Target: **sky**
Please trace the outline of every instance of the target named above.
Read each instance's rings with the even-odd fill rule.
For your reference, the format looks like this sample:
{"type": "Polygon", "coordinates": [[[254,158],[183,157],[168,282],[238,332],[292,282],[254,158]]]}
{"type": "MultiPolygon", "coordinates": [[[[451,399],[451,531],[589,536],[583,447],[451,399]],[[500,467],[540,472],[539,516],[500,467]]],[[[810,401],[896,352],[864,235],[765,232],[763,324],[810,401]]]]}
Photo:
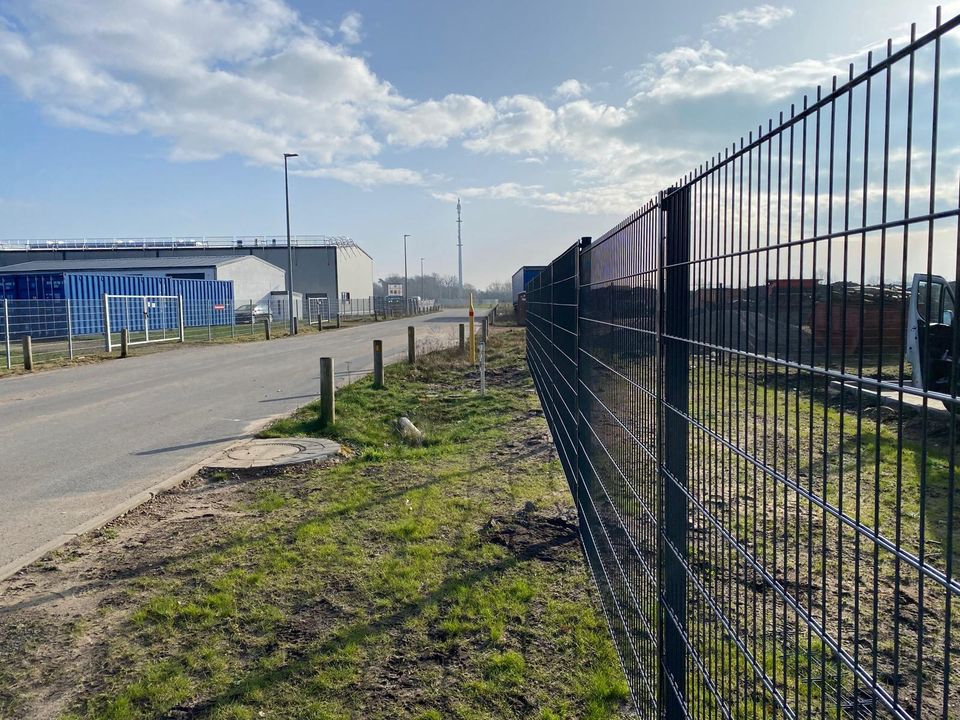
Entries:
{"type": "MultiPolygon", "coordinates": [[[[284,232],[283,152],[300,153],[289,165],[292,233],[350,236],[374,257],[376,277],[403,271],[403,234],[408,234],[411,273],[423,256],[426,273],[456,274],[456,198],[463,201],[464,280],[479,286],[508,279],[521,264],[544,264],[582,235],[598,236],[699,163],[855,63],[862,69],[866,51],[892,37],[901,42],[913,20],[922,34],[933,26],[935,4],[900,0],[809,0],[784,4],[617,0],[486,0],[477,4],[435,1],[133,0],[0,0],[0,238],[37,238],[280,235],[284,232]]],[[[960,11],[960,5],[945,4],[944,17],[960,11]]]]}

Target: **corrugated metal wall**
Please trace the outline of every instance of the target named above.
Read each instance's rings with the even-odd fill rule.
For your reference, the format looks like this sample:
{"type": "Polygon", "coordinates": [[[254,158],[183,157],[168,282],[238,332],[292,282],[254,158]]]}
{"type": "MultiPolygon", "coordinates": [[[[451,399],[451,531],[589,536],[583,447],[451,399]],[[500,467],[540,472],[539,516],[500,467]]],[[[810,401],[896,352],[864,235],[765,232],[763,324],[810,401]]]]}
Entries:
{"type": "MultiPolygon", "coordinates": [[[[103,294],[181,296],[184,304],[184,321],[186,326],[227,325],[232,323],[233,303],[233,281],[187,280],[161,277],[64,273],[41,273],[37,274],[14,274],[0,276],[0,300],[10,300],[11,335],[30,334],[38,338],[66,335],[66,299],[71,301],[72,328],[75,335],[91,335],[104,333],[103,294]]],[[[171,321],[175,325],[175,314],[171,321]]]]}

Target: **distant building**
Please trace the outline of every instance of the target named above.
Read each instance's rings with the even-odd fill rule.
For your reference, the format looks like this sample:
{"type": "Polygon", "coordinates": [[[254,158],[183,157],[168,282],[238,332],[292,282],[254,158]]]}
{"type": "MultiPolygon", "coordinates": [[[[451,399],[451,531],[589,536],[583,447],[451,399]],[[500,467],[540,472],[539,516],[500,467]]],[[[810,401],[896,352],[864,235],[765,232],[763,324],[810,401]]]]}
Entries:
{"type": "Polygon", "coordinates": [[[8,278],[7,283],[17,284],[17,296],[26,299],[44,299],[44,289],[38,286],[31,288],[31,283],[36,284],[38,278],[60,273],[106,276],[164,277],[181,280],[233,281],[232,296],[236,305],[267,302],[274,291],[285,291],[285,271],[257,257],[229,255],[225,256],[125,257],[87,257],[62,260],[37,260],[0,267],[0,276],[8,278]]]}
{"type": "MultiPolygon", "coordinates": [[[[0,271],[11,265],[38,260],[59,260],[68,261],[129,258],[204,258],[208,259],[251,255],[286,272],[288,259],[285,236],[262,236],[223,237],[50,240],[0,240],[0,271]]],[[[364,299],[373,296],[373,262],[371,257],[351,239],[321,236],[294,236],[293,241],[293,285],[295,290],[303,294],[305,303],[311,298],[364,299]]],[[[236,296],[239,303],[250,302],[243,299],[242,289],[238,288],[236,296]]]]}

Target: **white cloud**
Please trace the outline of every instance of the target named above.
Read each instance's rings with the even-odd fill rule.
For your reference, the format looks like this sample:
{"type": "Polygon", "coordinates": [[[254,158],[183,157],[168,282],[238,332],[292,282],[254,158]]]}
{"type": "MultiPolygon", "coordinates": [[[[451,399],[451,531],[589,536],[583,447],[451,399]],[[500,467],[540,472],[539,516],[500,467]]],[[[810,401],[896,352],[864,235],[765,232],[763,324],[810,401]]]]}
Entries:
{"type": "Polygon", "coordinates": [[[433,193],[433,197],[444,202],[455,202],[458,196],[466,199],[509,200],[527,206],[561,213],[594,215],[598,214],[623,215],[633,211],[666,185],[671,178],[657,175],[640,174],[629,181],[597,184],[566,191],[551,191],[538,184],[502,183],[490,186],[462,188],[455,192],[433,193]]]}
{"type": "Polygon", "coordinates": [[[350,45],[361,43],[362,38],[361,32],[362,24],[362,17],[360,13],[355,12],[351,12],[344,17],[339,26],[339,31],[345,44],[350,45]]]}
{"type": "Polygon", "coordinates": [[[698,47],[680,46],[655,56],[654,60],[637,71],[628,74],[628,79],[639,91],[634,101],[645,98],[667,102],[685,99],[701,98],[723,94],[757,96],[771,100],[783,98],[801,88],[811,88],[830,79],[834,74],[843,75],[850,57],[835,57],[825,61],[807,60],[762,69],[734,62],[727,53],[703,40],[698,47]]]}
{"type": "Polygon", "coordinates": [[[736,12],[722,15],[717,18],[714,24],[715,29],[735,31],[743,27],[757,27],[766,29],[792,17],[795,13],[792,8],[784,6],[773,6],[766,3],[758,6],[742,9],[736,12]]]}
{"type": "Polygon", "coordinates": [[[388,130],[387,141],[392,144],[407,146],[425,145],[435,147],[444,147],[450,138],[458,137],[492,122],[496,116],[494,107],[474,96],[451,94],[438,101],[431,100],[398,108],[388,108],[380,114],[381,124],[388,130]]]}
{"type": "MultiPolygon", "coordinates": [[[[75,3],[70,0],[15,0],[6,11],[16,21],[0,25],[0,75],[7,76],[25,97],[37,103],[59,123],[102,131],[150,133],[169,140],[171,158],[182,161],[214,158],[233,153],[259,164],[277,164],[286,150],[298,151],[308,165],[324,166],[371,158],[382,149],[369,127],[369,118],[376,112],[405,102],[390,85],[377,77],[363,60],[319,38],[282,0],[146,0],[133,4],[98,1],[75,3]]],[[[360,28],[349,16],[344,22],[347,30],[360,28]]]]}
{"type": "Polygon", "coordinates": [[[361,161],[356,163],[334,167],[299,171],[293,171],[297,174],[308,177],[320,177],[336,179],[366,189],[379,185],[422,185],[426,183],[422,174],[413,170],[402,168],[387,168],[374,161],[361,161]]]}
{"type": "Polygon", "coordinates": [[[553,97],[561,99],[572,99],[579,98],[590,91],[589,86],[575,79],[570,78],[561,83],[554,88],[553,97]]]}
{"type": "Polygon", "coordinates": [[[547,150],[556,137],[556,113],[542,101],[534,97],[526,95],[517,95],[500,99],[496,104],[496,120],[487,132],[464,143],[467,148],[476,152],[516,154],[541,153],[547,150]]]}

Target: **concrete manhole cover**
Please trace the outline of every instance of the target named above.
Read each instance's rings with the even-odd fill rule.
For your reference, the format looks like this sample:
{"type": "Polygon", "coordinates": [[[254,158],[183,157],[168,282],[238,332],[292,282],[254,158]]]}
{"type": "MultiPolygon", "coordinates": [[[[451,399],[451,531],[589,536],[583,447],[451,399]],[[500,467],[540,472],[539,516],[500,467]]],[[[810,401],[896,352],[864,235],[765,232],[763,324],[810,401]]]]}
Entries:
{"type": "Polygon", "coordinates": [[[287,439],[255,439],[241,443],[230,448],[207,466],[216,469],[236,469],[281,466],[324,460],[339,453],[340,445],[332,440],[308,438],[291,438],[287,439]]]}

